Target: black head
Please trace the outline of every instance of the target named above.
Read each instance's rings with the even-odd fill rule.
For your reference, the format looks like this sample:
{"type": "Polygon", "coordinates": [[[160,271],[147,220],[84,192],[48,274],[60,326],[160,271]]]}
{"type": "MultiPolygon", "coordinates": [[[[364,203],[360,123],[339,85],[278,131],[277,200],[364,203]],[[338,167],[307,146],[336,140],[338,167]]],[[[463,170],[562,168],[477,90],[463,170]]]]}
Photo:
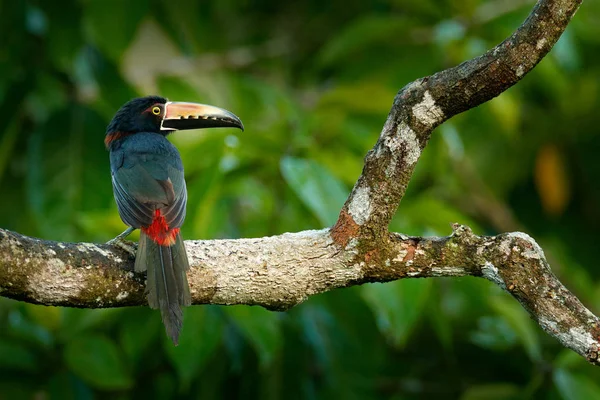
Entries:
{"type": "Polygon", "coordinates": [[[157,96],[146,96],[148,97],[137,98],[129,101],[119,109],[107,128],[106,134],[113,134],[118,132],[123,133],[154,132],[157,133],[161,132],[162,115],[164,111],[164,106],[167,102],[167,99],[157,96]]]}
{"type": "Polygon", "coordinates": [[[227,110],[203,104],[179,102],[170,102],[166,99],[158,96],[148,96],[131,100],[120,108],[110,123],[107,128],[105,142],[106,146],[110,148],[110,143],[124,136],[142,132],[152,132],[166,135],[174,130],[197,129],[211,127],[235,127],[243,130],[243,124],[239,118],[227,110]]]}

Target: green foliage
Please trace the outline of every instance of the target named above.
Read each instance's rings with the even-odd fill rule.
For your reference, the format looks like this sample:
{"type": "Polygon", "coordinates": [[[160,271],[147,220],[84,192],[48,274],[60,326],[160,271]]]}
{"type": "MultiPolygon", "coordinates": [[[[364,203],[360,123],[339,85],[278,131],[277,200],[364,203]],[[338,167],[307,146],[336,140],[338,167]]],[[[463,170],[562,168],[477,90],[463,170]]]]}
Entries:
{"type": "Polygon", "coordinates": [[[362,295],[376,317],[378,327],[394,347],[404,348],[410,335],[423,315],[432,280],[403,280],[382,285],[378,284],[369,285],[362,287],[362,295]]]}
{"type": "Polygon", "coordinates": [[[323,226],[332,226],[335,222],[342,206],[349,193],[339,181],[324,168],[313,161],[300,159],[289,157],[284,157],[281,161],[281,171],[284,178],[290,187],[302,201],[310,210],[323,226]]]}
{"type": "Polygon", "coordinates": [[[115,344],[107,338],[99,335],[90,334],[73,340],[68,343],[64,350],[64,361],[67,367],[83,380],[93,386],[103,389],[113,390],[118,389],[128,389],[133,383],[129,372],[124,365],[124,361],[115,344]]]}
{"type": "MultiPolygon", "coordinates": [[[[107,154],[103,146],[105,127],[117,108],[133,96],[157,93],[174,100],[203,102],[227,108],[242,118],[247,131],[217,130],[177,133],[170,137],[182,152],[189,192],[188,216],[182,232],[185,238],[255,237],[331,226],[361,170],[364,156],[375,143],[395,94],[406,83],[474,57],[502,40],[522,22],[532,5],[527,2],[413,0],[264,2],[131,1],[19,0],[0,3],[0,226],[43,239],[104,242],[123,230],[112,196],[107,154]]],[[[314,297],[284,314],[253,307],[195,307],[187,309],[179,347],[174,347],[166,340],[159,314],[147,308],[87,310],[34,306],[0,298],[0,399],[187,398],[328,398],[593,399],[599,396],[600,371],[544,334],[516,301],[481,278],[410,280],[338,290],[314,297]]],[[[600,60],[599,2],[587,1],[555,49],[514,88],[490,102],[452,119],[435,132],[423,155],[391,229],[413,235],[447,235],[453,222],[467,223],[480,235],[518,229],[529,233],[541,242],[559,278],[596,312],[600,311],[600,276],[596,270],[600,188],[598,119],[600,60]]]]}

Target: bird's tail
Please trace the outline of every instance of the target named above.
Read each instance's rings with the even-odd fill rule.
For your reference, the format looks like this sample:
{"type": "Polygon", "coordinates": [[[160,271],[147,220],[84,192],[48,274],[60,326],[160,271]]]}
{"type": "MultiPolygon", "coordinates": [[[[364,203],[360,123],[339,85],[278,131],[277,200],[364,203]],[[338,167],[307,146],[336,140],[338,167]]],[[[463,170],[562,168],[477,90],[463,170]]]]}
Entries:
{"type": "Polygon", "coordinates": [[[170,245],[160,245],[150,238],[143,230],[140,237],[135,265],[135,271],[147,271],[147,295],[150,308],[160,310],[167,334],[176,346],[177,344],[183,321],[182,306],[188,306],[192,303],[186,271],[190,268],[183,241],[178,231],[174,243],[170,245]]]}

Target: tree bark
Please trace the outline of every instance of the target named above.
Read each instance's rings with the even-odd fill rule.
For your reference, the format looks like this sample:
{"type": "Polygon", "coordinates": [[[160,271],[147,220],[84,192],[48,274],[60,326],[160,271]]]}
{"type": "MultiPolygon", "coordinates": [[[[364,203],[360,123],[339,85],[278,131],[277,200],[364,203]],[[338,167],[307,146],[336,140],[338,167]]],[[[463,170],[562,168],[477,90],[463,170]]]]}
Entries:
{"type": "MultiPolygon", "coordinates": [[[[475,236],[468,227],[456,225],[449,237],[411,237],[388,232],[388,224],[399,206],[420,156],[435,128],[452,116],[472,108],[497,96],[520,80],[550,51],[579,7],[581,0],[539,0],[524,23],[507,39],[481,56],[454,67],[415,81],[404,87],[397,95],[379,138],[373,149],[367,154],[363,171],[341,211],[337,223],[330,229],[293,233],[254,239],[186,241],[191,267],[189,279],[194,304],[236,304],[259,305],[272,310],[285,310],[302,302],[312,295],[333,289],[370,282],[384,282],[406,278],[476,276],[488,279],[515,297],[543,329],[562,343],[597,365],[600,335],[600,322],[552,273],[542,250],[532,238],[523,233],[508,233],[492,237],[475,236]]],[[[61,243],[36,239],[0,229],[0,295],[37,304],[96,308],[147,304],[144,293],[144,276],[133,272],[134,255],[118,247],[87,243],[61,243]]]]}

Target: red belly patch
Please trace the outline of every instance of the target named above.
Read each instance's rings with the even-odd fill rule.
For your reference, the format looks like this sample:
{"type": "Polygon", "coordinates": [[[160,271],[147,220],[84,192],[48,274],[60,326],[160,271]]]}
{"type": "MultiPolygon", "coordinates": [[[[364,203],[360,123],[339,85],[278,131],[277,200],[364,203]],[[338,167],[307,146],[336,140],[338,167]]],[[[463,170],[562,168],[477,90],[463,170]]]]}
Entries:
{"type": "Polygon", "coordinates": [[[179,228],[170,229],[167,223],[165,218],[158,208],[155,212],[151,225],[147,227],[142,227],[141,230],[156,243],[162,246],[170,246],[175,244],[177,236],[180,230],[179,228]]]}

